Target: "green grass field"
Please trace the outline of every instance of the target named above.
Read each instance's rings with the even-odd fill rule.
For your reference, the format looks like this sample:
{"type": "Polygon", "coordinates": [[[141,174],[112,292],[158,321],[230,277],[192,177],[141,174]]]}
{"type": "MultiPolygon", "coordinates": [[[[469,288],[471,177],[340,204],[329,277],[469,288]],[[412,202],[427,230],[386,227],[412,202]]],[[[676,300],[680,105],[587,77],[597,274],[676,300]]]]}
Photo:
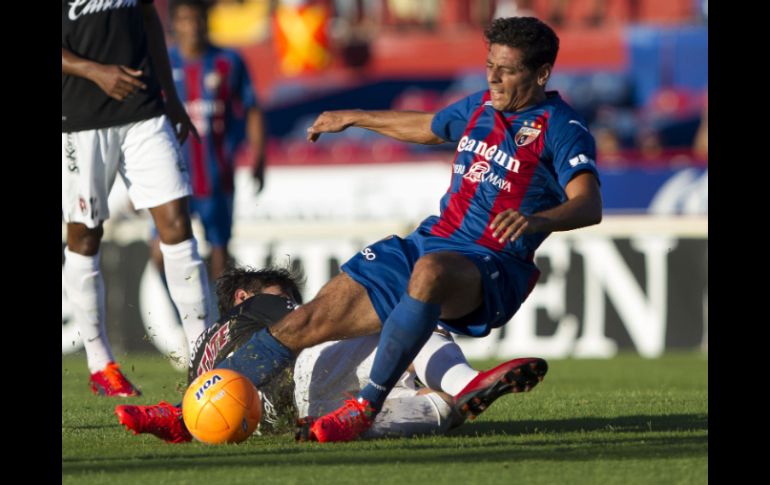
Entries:
{"type": "Polygon", "coordinates": [[[128,376],[144,390],[141,398],[110,399],[93,396],[88,389],[85,355],[62,357],[62,483],[144,484],[187,483],[235,484],[392,483],[514,484],[607,483],[637,484],[708,483],[708,405],[707,356],[700,354],[675,354],[651,361],[627,354],[610,360],[552,360],[546,380],[529,393],[504,396],[474,422],[469,422],[445,436],[332,444],[294,444],[292,435],[254,436],[242,444],[214,446],[197,443],[169,445],[150,435],[134,436],[118,424],[113,406],[123,403],[149,404],[161,399],[180,402],[184,377],[159,356],[127,356],[119,358],[128,376]]]}

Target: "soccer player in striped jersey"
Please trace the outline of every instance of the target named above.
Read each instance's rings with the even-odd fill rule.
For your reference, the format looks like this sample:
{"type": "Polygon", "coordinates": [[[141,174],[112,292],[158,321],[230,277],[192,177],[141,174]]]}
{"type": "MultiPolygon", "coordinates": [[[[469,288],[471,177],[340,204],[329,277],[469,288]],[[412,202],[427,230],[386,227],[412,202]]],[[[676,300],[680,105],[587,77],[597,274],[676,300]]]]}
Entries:
{"type": "MultiPolygon", "coordinates": [[[[441,200],[439,216],[430,216],[408,237],[389,236],[363,249],[342,266],[342,272],[323,287],[315,298],[269,328],[256,333],[248,343],[218,365],[223,368],[244,368],[243,362],[251,362],[249,377],[258,388],[286,365],[303,349],[320,343],[381,332],[368,384],[340,408],[317,419],[309,419],[308,439],[324,442],[353,440],[369,429],[390,391],[437,327],[461,334],[480,338],[509,321],[533,288],[540,274],[533,261],[535,250],[551,232],[571,230],[601,222],[602,209],[594,141],[583,119],[554,92],[545,91],[558,53],[559,40],[553,30],[538,19],[528,17],[498,18],[484,31],[488,47],[486,62],[488,89],[469,96],[437,113],[347,110],[322,113],[308,130],[308,140],[315,141],[321,134],[339,132],[351,126],[365,128],[402,141],[426,144],[456,143],[449,189],[441,200]]],[[[514,368],[509,372],[481,373],[453,398],[470,415],[486,405],[499,388],[518,378],[514,368]]]]}
{"type": "MultiPolygon", "coordinates": [[[[233,219],[234,167],[236,150],[246,138],[253,154],[251,171],[261,190],[264,171],[264,119],[246,65],[236,51],[213,46],[208,39],[207,17],[208,3],[202,0],[171,0],[170,17],[175,43],[168,51],[176,89],[200,136],[200,140],[190,139],[181,149],[189,167],[193,193],[190,202],[190,211],[200,217],[206,239],[211,247],[211,275],[214,280],[222,274],[230,257],[228,249],[233,219]]],[[[156,240],[153,245],[153,259],[160,268],[162,259],[156,240]]]]}

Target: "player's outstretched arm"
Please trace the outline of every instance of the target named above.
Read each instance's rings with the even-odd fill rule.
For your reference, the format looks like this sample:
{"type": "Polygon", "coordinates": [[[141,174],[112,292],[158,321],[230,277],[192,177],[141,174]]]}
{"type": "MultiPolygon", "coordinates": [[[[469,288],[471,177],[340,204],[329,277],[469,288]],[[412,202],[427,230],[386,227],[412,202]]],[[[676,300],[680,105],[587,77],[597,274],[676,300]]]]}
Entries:
{"type": "Polygon", "coordinates": [[[136,78],[142,75],[142,71],[119,65],[107,65],[81,58],[67,49],[62,47],[62,73],[68,75],[82,77],[95,83],[110,97],[119,101],[123,100],[138,89],[146,89],[146,85],[136,78]]]}
{"type": "Polygon", "coordinates": [[[541,232],[565,231],[600,223],[602,218],[602,202],[597,178],[590,172],[580,172],[564,188],[569,200],[553,208],[528,216],[511,209],[500,212],[493,220],[490,226],[493,230],[493,235],[498,238],[501,243],[507,239],[514,241],[523,234],[529,234],[541,232]]]}
{"type": "Polygon", "coordinates": [[[307,130],[307,139],[312,142],[316,141],[322,133],[334,133],[342,131],[350,126],[364,128],[401,141],[423,144],[438,144],[444,141],[433,133],[431,129],[431,123],[434,113],[407,111],[375,111],[353,110],[324,111],[307,130]]]}
{"type": "Polygon", "coordinates": [[[178,142],[183,143],[190,132],[200,141],[199,136],[183,105],[179,99],[173,79],[164,36],[163,28],[154,5],[150,4],[142,4],[143,19],[148,43],[148,51],[156,71],[158,80],[165,96],[166,112],[177,135],[178,142]]]}

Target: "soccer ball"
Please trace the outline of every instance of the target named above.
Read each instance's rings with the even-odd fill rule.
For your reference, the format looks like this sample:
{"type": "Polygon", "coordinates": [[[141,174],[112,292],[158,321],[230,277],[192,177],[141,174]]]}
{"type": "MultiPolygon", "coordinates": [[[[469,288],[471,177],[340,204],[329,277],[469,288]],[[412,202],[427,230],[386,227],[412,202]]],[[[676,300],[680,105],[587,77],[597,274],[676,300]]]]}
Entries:
{"type": "Polygon", "coordinates": [[[260,420],[262,409],[261,401],[257,390],[248,378],[237,372],[226,369],[214,369],[198,376],[191,384],[184,395],[182,406],[183,420],[188,430],[197,440],[211,444],[243,442],[256,430],[260,420]]]}

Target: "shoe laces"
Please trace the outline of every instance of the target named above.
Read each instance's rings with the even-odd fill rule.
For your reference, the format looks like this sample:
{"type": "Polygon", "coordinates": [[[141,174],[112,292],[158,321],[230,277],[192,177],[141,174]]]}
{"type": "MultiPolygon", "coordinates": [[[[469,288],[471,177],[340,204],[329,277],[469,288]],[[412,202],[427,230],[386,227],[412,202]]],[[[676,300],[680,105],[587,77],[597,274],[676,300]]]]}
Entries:
{"type": "Polygon", "coordinates": [[[353,425],[357,423],[369,424],[371,421],[371,415],[373,414],[373,410],[369,405],[368,401],[364,400],[361,402],[356,398],[352,396],[345,400],[344,406],[333,412],[330,417],[342,425],[353,425]]]}

